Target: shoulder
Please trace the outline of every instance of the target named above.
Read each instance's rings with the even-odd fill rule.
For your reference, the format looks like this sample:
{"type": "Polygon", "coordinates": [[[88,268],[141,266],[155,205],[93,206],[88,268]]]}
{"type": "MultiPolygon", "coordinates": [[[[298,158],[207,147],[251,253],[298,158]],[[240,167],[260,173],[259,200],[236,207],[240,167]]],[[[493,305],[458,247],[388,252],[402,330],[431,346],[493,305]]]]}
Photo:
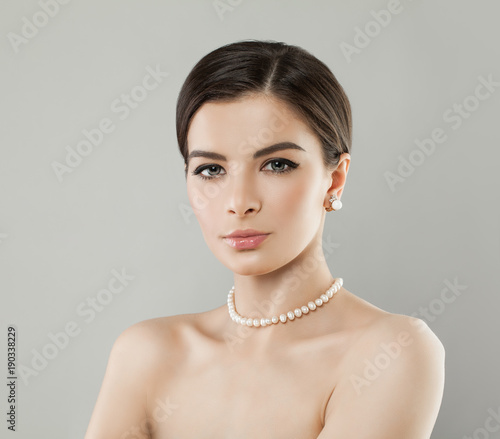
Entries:
{"type": "Polygon", "coordinates": [[[378,371],[377,375],[387,368],[394,373],[404,373],[409,378],[421,374],[425,369],[436,375],[441,375],[444,371],[445,349],[441,341],[423,320],[411,316],[382,312],[366,326],[363,334],[353,348],[349,360],[348,370],[365,370],[367,365],[373,365],[378,371]]]}
{"type": "Polygon", "coordinates": [[[431,353],[436,356],[444,358],[444,346],[436,335],[422,319],[402,314],[391,313],[379,308],[363,299],[349,292],[345,292],[345,301],[342,305],[345,310],[345,327],[351,330],[358,335],[351,351],[353,357],[355,361],[361,356],[365,356],[370,353],[375,354],[389,344],[394,347],[397,345],[404,349],[405,355],[409,355],[413,352],[418,353],[431,353]]]}
{"type": "Polygon", "coordinates": [[[384,337],[390,335],[398,335],[401,333],[407,334],[412,337],[415,341],[419,341],[437,347],[444,348],[440,340],[430,328],[424,320],[408,315],[384,312],[384,316],[377,320],[373,326],[373,337],[384,337]]]}
{"type": "Polygon", "coordinates": [[[347,363],[330,398],[325,414],[325,438],[328,433],[355,433],[358,437],[388,438],[399,437],[416,438],[429,437],[436,419],[441,402],[444,388],[444,371],[445,351],[442,343],[423,320],[409,316],[382,312],[365,329],[352,349],[347,363]]]}
{"type": "Polygon", "coordinates": [[[113,345],[112,351],[124,354],[136,355],[139,353],[149,358],[162,352],[167,347],[173,347],[179,339],[182,332],[189,324],[190,320],[186,315],[176,315],[144,320],[131,325],[121,332],[116,339],[113,345]]]}
{"type": "MultiPolygon", "coordinates": [[[[175,338],[175,330],[176,326],[174,318],[162,318],[143,321],[132,325],[121,332],[115,340],[110,352],[104,377],[88,429],[86,437],[123,437],[124,429],[144,424],[148,408],[148,394],[154,385],[162,366],[167,365],[164,369],[168,371],[167,361],[163,360],[168,357],[168,352],[175,352],[170,341],[175,338]]],[[[138,433],[137,437],[150,437],[138,433]]]]}
{"type": "Polygon", "coordinates": [[[373,331],[371,335],[371,342],[384,347],[384,343],[393,343],[401,348],[401,356],[404,357],[420,356],[424,359],[431,357],[438,362],[444,361],[445,351],[443,344],[433,331],[429,327],[426,322],[418,318],[406,315],[388,313],[385,317],[376,322],[373,327],[373,331]]]}
{"type": "Polygon", "coordinates": [[[149,319],[138,322],[128,327],[120,333],[115,340],[112,348],[111,355],[125,358],[129,357],[132,362],[136,361],[141,368],[150,367],[154,367],[159,361],[174,360],[178,360],[186,351],[189,346],[190,335],[194,332],[198,324],[199,314],[180,314],[169,316],[149,319]]]}

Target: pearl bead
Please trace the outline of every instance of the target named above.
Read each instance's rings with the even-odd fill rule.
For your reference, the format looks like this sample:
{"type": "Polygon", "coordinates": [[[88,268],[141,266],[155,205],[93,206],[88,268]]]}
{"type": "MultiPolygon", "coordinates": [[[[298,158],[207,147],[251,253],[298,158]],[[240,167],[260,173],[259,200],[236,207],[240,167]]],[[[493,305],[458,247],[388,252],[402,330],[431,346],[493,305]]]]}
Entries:
{"type": "Polygon", "coordinates": [[[307,305],[309,309],[313,311],[314,309],[315,311],[316,307],[315,303],[311,301],[312,302],[308,302],[308,305],[307,305]]]}
{"type": "Polygon", "coordinates": [[[328,302],[329,299],[327,295],[326,294],[322,294],[320,297],[324,303],[328,302]]]}
{"type": "Polygon", "coordinates": [[[246,323],[248,327],[249,326],[252,326],[253,324],[253,323],[252,319],[247,319],[246,323]]]}
{"type": "Polygon", "coordinates": [[[260,320],[258,319],[254,319],[253,322],[253,326],[258,327],[260,326],[260,320]]]}
{"type": "Polygon", "coordinates": [[[296,317],[300,317],[302,316],[302,312],[301,309],[297,308],[294,311],[294,313],[296,317]]]}
{"type": "Polygon", "coordinates": [[[342,203],[339,199],[335,200],[331,203],[331,207],[335,210],[337,210],[341,209],[342,205],[342,203]]]}
{"type": "Polygon", "coordinates": [[[260,325],[263,326],[267,326],[266,320],[265,318],[261,318],[260,321],[260,325]]]}
{"type": "Polygon", "coordinates": [[[307,314],[309,312],[309,308],[307,306],[303,306],[302,305],[301,310],[303,314],[307,314]]]}
{"type": "Polygon", "coordinates": [[[277,324],[279,320],[280,319],[276,316],[273,316],[271,320],[273,324],[277,324]]]}
{"type": "Polygon", "coordinates": [[[292,311],[288,311],[290,312],[287,312],[287,316],[289,319],[290,320],[294,320],[295,316],[295,315],[292,311]]]}
{"type": "Polygon", "coordinates": [[[286,314],[281,314],[279,317],[280,321],[283,323],[285,323],[287,319],[287,318],[286,314]]]}
{"type": "Polygon", "coordinates": [[[266,318],[265,321],[266,325],[270,325],[272,324],[272,320],[270,318],[266,318]]]}
{"type": "Polygon", "coordinates": [[[315,300],[315,303],[318,307],[323,305],[323,302],[321,298],[319,298],[315,300]]]}

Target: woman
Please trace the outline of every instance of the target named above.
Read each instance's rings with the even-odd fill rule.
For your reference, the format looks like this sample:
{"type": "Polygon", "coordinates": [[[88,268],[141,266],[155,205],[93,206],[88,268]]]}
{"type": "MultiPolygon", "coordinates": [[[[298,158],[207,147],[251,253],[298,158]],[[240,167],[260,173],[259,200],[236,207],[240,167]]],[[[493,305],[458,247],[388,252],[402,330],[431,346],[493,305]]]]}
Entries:
{"type": "Polygon", "coordinates": [[[184,158],[188,196],[206,241],[213,254],[234,273],[234,286],[228,292],[228,303],[210,311],[147,320],[129,327],[118,337],[112,349],[102,386],[85,439],[169,438],[316,438],[429,439],[440,407],[444,382],[444,349],[440,341],[422,320],[384,311],[344,289],[341,277],[333,277],[323,255],[322,236],[326,213],[338,211],[350,163],[351,137],[351,113],[348,99],[339,83],[326,65],[301,48],[276,42],[248,40],[224,46],[203,57],[188,75],[177,101],[177,133],[180,150],[184,158]]]}

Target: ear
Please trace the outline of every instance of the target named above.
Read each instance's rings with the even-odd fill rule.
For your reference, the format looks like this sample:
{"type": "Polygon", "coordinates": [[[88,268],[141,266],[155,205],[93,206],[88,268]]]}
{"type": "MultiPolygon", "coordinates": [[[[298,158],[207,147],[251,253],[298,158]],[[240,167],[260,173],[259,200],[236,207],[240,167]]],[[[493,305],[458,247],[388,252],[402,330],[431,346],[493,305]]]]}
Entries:
{"type": "Polygon", "coordinates": [[[340,199],[345,185],[348,172],[350,164],[350,154],[346,153],[342,153],[339,159],[339,162],[336,167],[331,173],[331,185],[328,190],[328,199],[331,195],[336,194],[338,199],[340,199]]]}

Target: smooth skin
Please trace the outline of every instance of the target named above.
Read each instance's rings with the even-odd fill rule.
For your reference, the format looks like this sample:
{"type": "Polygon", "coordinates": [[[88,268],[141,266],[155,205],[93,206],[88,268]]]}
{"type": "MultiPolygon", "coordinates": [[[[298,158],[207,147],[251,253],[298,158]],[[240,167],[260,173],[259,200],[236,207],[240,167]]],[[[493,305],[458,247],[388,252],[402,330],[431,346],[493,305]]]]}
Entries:
{"type": "MultiPolygon", "coordinates": [[[[256,328],[241,326],[230,320],[226,304],[205,312],[145,320],[126,329],[115,342],[85,439],[265,438],[274,439],[430,439],[443,396],[445,352],[441,342],[422,319],[386,312],[343,288],[319,309],[288,323],[256,328]]],[[[351,159],[345,152],[335,168],[325,169],[319,139],[290,107],[270,95],[256,94],[231,102],[205,103],[194,116],[188,134],[189,154],[199,150],[188,161],[186,179],[188,196],[209,249],[234,275],[236,309],[242,316],[274,316],[301,306],[325,292],[340,273],[331,274],[321,245],[325,218],[332,193],[341,199],[351,159]],[[253,228],[270,234],[256,249],[240,250],[230,247],[222,237],[238,229],[253,228]],[[289,141],[303,149],[280,149],[255,158],[256,151],[289,141]],[[217,158],[205,156],[207,152],[220,154],[217,158]]],[[[384,285],[372,285],[380,291],[384,285]]]]}

